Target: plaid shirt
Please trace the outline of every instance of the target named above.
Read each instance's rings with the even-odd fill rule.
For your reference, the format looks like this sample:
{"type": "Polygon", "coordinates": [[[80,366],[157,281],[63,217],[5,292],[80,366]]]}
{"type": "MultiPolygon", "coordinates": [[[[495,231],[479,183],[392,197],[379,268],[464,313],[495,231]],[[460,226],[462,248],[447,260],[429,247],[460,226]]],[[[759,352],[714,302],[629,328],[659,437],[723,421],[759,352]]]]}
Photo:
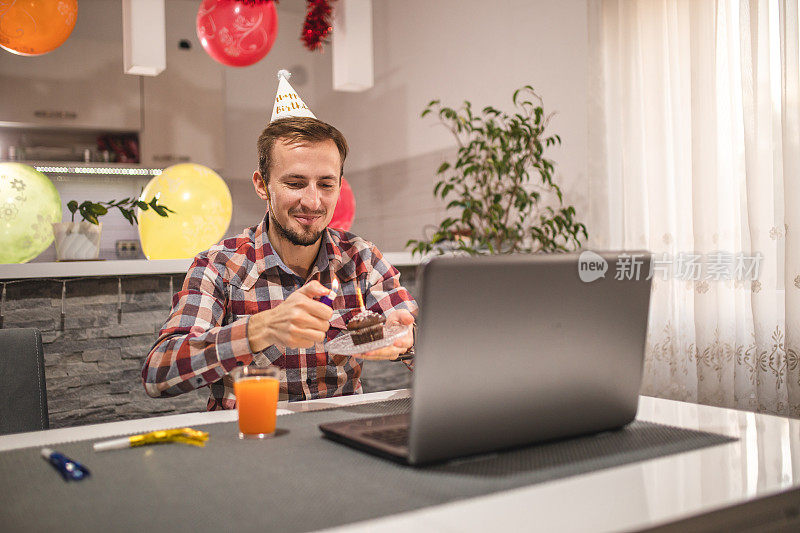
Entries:
{"type": "Polygon", "coordinates": [[[327,228],[324,232],[319,254],[307,280],[300,278],[285,265],[269,243],[266,217],[262,222],[196,256],[180,291],[173,296],[172,310],[143,365],[142,375],[146,392],[153,397],[170,397],[209,385],[211,392],[207,409],[232,409],[236,406],[230,371],[241,365],[278,366],[281,373],[280,399],[292,401],[361,393],[361,363],[353,357],[327,354],[320,343],[309,349],[291,349],[273,345],[258,353],[251,352],[247,335],[248,322],[251,315],[278,306],[293,292],[314,278],[329,288],[334,276],[340,281],[340,291],[333,303],[334,310],[326,340],[331,340],[346,329],[345,323],[359,311],[355,288],[361,287],[367,309],[384,314],[404,308],[416,315],[417,305],[409,293],[399,282],[399,272],[386,261],[374,245],[352,234],[327,228]]]}

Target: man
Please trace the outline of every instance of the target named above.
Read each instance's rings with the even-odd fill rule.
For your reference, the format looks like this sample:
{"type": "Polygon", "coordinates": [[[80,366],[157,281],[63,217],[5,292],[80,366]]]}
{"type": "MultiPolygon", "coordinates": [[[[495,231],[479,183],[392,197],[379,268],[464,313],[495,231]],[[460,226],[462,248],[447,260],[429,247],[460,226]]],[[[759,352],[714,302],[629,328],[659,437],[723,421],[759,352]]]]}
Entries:
{"type": "MultiPolygon", "coordinates": [[[[259,168],[251,177],[257,194],[267,203],[267,214],[260,224],[197,255],[180,291],[173,297],[173,308],[141,370],[146,391],[151,397],[174,396],[209,384],[211,391],[208,410],[235,408],[235,397],[229,372],[239,365],[277,365],[281,371],[281,399],[297,400],[360,393],[361,362],[356,358],[326,353],[322,343],[343,333],[347,321],[359,311],[355,288],[363,290],[365,307],[386,316],[388,324],[413,324],[417,305],[399,281],[399,273],[384,258],[374,245],[352,234],[327,228],[338,199],[348,145],[339,131],[325,123],[307,116],[279,118],[270,123],[258,140],[259,168]],[[316,299],[329,293],[334,276],[341,286],[331,308],[316,299]]],[[[411,332],[391,346],[365,354],[364,358],[395,359],[413,345],[411,332]]]]}

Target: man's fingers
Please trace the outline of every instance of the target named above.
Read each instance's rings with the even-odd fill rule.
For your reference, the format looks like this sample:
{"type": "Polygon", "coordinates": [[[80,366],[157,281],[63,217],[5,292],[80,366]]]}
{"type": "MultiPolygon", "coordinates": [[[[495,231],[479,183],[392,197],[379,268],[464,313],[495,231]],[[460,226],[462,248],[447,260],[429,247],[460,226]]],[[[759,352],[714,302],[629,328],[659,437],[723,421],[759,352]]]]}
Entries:
{"type": "Polygon", "coordinates": [[[289,340],[291,347],[296,348],[309,348],[313,346],[317,343],[322,343],[325,339],[325,333],[315,329],[299,329],[293,331],[289,340]]]}
{"type": "Polygon", "coordinates": [[[380,349],[371,351],[357,356],[366,359],[377,360],[396,359],[400,355],[401,349],[392,347],[386,347],[380,349]]]}
{"type": "Polygon", "coordinates": [[[398,323],[404,325],[409,325],[413,324],[415,320],[413,316],[409,311],[405,310],[399,310],[390,314],[387,318],[387,322],[392,323],[398,323]]]}
{"type": "Polygon", "coordinates": [[[329,321],[333,313],[332,308],[316,300],[307,300],[301,304],[300,308],[311,316],[326,322],[329,321]]]}
{"type": "Polygon", "coordinates": [[[329,293],[330,289],[325,288],[320,282],[316,280],[312,280],[297,290],[298,293],[303,294],[311,298],[317,298],[325,295],[329,293]]]}
{"type": "Polygon", "coordinates": [[[323,332],[327,332],[330,327],[329,319],[319,317],[311,314],[302,313],[294,323],[301,328],[323,332]]]}

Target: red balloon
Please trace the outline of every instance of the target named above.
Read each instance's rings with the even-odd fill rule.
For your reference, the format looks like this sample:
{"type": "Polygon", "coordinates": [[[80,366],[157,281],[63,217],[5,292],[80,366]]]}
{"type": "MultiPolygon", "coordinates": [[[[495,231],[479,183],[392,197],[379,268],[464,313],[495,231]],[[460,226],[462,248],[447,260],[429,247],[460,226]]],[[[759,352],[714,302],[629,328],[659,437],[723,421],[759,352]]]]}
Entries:
{"type": "Polygon", "coordinates": [[[213,59],[225,65],[241,67],[253,64],[265,57],[274,43],[278,30],[278,19],[274,2],[263,2],[249,3],[232,0],[203,0],[198,12],[196,26],[198,38],[206,51],[213,59]]]}
{"type": "Polygon", "coordinates": [[[339,198],[337,202],[331,222],[329,223],[329,227],[346,231],[350,230],[355,214],[355,198],[351,187],[346,180],[342,177],[342,184],[339,198]]]}

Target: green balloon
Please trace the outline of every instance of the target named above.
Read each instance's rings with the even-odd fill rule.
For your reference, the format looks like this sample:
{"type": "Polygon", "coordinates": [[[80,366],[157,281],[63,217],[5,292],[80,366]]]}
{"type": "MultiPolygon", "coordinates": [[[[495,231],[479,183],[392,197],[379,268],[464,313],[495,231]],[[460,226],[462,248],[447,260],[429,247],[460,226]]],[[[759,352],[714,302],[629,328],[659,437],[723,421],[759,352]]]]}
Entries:
{"type": "Polygon", "coordinates": [[[25,263],[42,253],[52,242],[54,238],[52,224],[62,220],[62,208],[59,193],[49,178],[28,165],[17,163],[0,163],[0,263],[25,263]]]}

